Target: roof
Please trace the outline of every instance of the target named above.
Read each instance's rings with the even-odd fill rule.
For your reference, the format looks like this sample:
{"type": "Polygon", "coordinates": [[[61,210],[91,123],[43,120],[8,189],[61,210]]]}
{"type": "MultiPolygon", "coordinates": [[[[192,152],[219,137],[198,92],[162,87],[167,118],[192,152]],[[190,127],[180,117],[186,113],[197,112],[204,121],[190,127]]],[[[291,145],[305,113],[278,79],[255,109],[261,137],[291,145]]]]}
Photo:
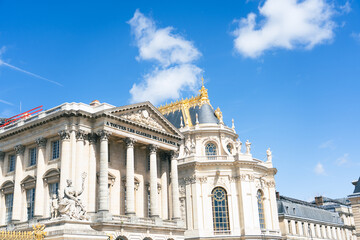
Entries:
{"type": "Polygon", "coordinates": [[[196,96],[189,99],[184,99],[161,106],[158,109],[175,127],[180,128],[185,125],[186,126],[193,126],[197,124],[217,124],[222,122],[222,114],[219,108],[214,110],[210,103],[208,96],[207,90],[204,86],[199,90],[200,94],[196,96]]]}
{"type": "Polygon", "coordinates": [[[358,180],[356,183],[355,188],[353,193],[355,194],[356,193],[360,193],[360,176],[358,180]]]}
{"type": "Polygon", "coordinates": [[[338,213],[333,212],[326,210],[311,203],[283,196],[280,196],[280,200],[277,200],[278,207],[278,211],[279,215],[289,216],[296,218],[308,219],[313,221],[326,222],[332,224],[343,225],[343,222],[338,213]]]}

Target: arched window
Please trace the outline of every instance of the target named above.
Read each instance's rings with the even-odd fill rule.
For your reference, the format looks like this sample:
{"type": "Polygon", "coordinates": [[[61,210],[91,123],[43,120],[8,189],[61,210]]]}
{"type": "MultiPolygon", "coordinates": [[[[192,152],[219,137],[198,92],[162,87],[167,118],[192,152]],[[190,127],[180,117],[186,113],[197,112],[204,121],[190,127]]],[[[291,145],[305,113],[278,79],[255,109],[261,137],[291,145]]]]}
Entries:
{"type": "Polygon", "coordinates": [[[226,146],[229,153],[232,154],[232,148],[233,150],[232,144],[228,143],[227,146],[226,146]]]}
{"type": "Polygon", "coordinates": [[[118,240],[129,240],[124,236],[119,236],[115,239],[118,240]]]}
{"type": "Polygon", "coordinates": [[[260,227],[261,229],[265,229],[266,225],[265,227],[265,218],[264,211],[263,196],[262,192],[259,190],[258,189],[257,195],[258,207],[259,217],[260,227]]]}
{"type": "Polygon", "coordinates": [[[226,190],[220,187],[217,187],[213,189],[212,194],[212,202],[213,222],[214,234],[225,234],[230,233],[229,216],[227,195],[226,190]]]}
{"type": "Polygon", "coordinates": [[[205,152],[206,156],[208,156],[208,159],[215,159],[215,157],[209,157],[209,156],[213,156],[217,155],[217,148],[215,144],[211,142],[209,143],[207,143],[205,147],[205,152]]]}

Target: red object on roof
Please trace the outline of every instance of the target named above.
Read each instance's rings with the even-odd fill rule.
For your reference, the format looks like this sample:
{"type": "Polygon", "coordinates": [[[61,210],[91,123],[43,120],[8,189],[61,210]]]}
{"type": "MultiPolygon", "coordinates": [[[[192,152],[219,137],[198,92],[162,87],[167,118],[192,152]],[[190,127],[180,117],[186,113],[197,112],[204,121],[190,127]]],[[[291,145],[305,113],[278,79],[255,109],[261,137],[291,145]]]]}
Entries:
{"type": "Polygon", "coordinates": [[[3,127],[4,127],[21,119],[28,118],[33,115],[42,111],[43,109],[43,105],[40,106],[27,111],[14,116],[7,119],[6,119],[4,124],[0,126],[0,128],[3,127]]]}

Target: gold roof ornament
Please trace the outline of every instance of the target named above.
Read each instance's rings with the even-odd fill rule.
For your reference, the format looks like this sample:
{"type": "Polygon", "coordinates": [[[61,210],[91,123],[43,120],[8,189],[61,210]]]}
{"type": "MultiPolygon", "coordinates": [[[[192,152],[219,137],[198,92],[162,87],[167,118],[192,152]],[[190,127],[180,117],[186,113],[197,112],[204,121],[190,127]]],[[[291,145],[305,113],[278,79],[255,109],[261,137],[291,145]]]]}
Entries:
{"type": "Polygon", "coordinates": [[[219,107],[215,110],[215,114],[217,118],[221,121],[222,121],[223,117],[222,113],[219,107]]]}
{"type": "Polygon", "coordinates": [[[47,234],[44,230],[45,229],[45,225],[37,224],[38,225],[33,225],[33,233],[35,237],[36,240],[40,240],[44,239],[47,234]]]}

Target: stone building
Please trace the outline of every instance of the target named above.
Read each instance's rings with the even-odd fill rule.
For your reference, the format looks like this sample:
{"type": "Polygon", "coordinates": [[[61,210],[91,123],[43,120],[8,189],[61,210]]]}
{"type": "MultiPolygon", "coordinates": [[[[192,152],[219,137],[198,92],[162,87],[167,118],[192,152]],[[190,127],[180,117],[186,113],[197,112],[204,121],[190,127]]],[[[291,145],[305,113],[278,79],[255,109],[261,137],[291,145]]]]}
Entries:
{"type": "Polygon", "coordinates": [[[355,229],[356,227],[356,236],[360,238],[360,178],[356,181],[354,181],[352,182],[355,187],[354,192],[350,195],[348,197],[351,202],[352,210],[353,210],[355,229]]]}
{"type": "Polygon", "coordinates": [[[148,240],[216,239],[307,239],[311,238],[351,240],[346,234],[343,220],[335,213],[309,203],[305,204],[298,200],[287,198],[276,199],[274,174],[278,171],[273,167],[271,149],[266,150],[267,158],[265,162],[252,156],[250,140],[239,139],[233,122],[231,127],[225,126],[221,110],[212,108],[206,88],[202,86],[200,95],[156,108],[148,102],[119,107],[93,100],[90,105],[81,103],[66,103],[0,128],[0,229],[28,230],[36,222],[46,225],[47,239],[108,239],[125,240],[129,239],[148,240]],[[313,231],[327,232],[322,235],[306,235],[306,226],[313,231]],[[288,213],[286,206],[300,210],[288,213]],[[316,214],[302,214],[303,208],[316,214]]]}

